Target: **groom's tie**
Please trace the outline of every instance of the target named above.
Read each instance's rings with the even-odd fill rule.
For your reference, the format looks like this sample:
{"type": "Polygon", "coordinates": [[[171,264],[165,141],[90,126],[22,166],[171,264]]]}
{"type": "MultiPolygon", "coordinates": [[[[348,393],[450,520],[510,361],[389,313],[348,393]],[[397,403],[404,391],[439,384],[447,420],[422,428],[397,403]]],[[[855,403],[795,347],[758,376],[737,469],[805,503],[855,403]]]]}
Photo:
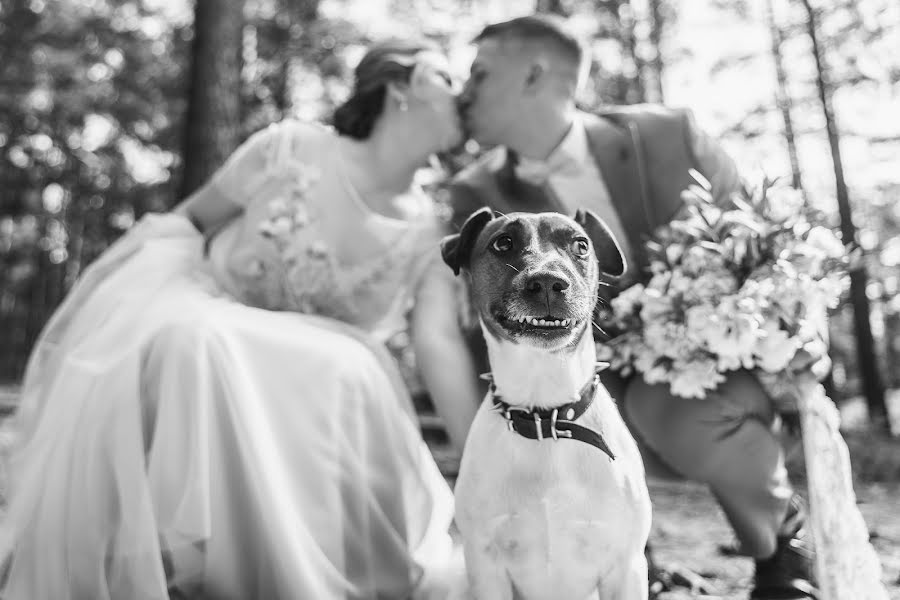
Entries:
{"type": "Polygon", "coordinates": [[[572,216],[577,208],[586,208],[591,210],[605,222],[613,232],[628,262],[632,262],[633,254],[621,220],[613,205],[607,188],[600,172],[593,164],[583,164],[576,158],[564,152],[557,151],[552,154],[548,160],[537,160],[517,155],[511,155],[512,170],[522,185],[530,187],[539,195],[546,199],[546,209],[572,216]]]}
{"type": "Polygon", "coordinates": [[[523,182],[539,188],[548,199],[552,210],[569,215],[575,212],[568,202],[564,202],[557,194],[550,180],[552,176],[578,175],[578,164],[570,160],[560,160],[555,156],[551,158],[557,160],[539,160],[518,156],[514,167],[514,171],[517,178],[523,182]]]}
{"type": "Polygon", "coordinates": [[[579,171],[579,166],[577,162],[564,156],[559,158],[555,155],[549,160],[539,160],[521,156],[517,156],[517,161],[514,168],[517,177],[523,181],[536,185],[546,185],[551,176],[577,175],[579,171]]]}

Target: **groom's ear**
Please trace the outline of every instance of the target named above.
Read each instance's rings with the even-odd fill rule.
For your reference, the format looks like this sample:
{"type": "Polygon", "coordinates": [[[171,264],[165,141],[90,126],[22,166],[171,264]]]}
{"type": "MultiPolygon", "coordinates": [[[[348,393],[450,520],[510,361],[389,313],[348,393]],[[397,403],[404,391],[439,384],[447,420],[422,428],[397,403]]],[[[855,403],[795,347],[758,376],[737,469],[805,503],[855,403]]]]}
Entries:
{"type": "Polygon", "coordinates": [[[524,83],[524,91],[529,92],[534,92],[540,89],[550,66],[546,58],[541,55],[534,57],[528,69],[524,83]]]}
{"type": "Polygon", "coordinates": [[[472,249],[483,228],[495,217],[491,208],[485,207],[470,215],[463,225],[459,233],[446,236],[441,242],[441,252],[444,262],[453,270],[455,275],[459,275],[460,269],[468,267],[472,249]]]}
{"type": "Polygon", "coordinates": [[[531,88],[532,87],[539,82],[544,72],[545,68],[540,62],[534,62],[529,67],[525,82],[527,87],[531,88]]]}

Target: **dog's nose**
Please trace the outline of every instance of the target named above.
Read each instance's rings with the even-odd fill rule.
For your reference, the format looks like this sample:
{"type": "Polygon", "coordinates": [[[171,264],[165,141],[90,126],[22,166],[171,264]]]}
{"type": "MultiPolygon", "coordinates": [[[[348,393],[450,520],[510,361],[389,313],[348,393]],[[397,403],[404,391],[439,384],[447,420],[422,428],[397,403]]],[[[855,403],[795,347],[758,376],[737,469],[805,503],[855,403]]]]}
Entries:
{"type": "Polygon", "coordinates": [[[570,285],[568,281],[559,275],[551,272],[544,272],[531,275],[527,278],[524,284],[525,291],[530,293],[551,292],[561,292],[567,289],[570,285]]]}

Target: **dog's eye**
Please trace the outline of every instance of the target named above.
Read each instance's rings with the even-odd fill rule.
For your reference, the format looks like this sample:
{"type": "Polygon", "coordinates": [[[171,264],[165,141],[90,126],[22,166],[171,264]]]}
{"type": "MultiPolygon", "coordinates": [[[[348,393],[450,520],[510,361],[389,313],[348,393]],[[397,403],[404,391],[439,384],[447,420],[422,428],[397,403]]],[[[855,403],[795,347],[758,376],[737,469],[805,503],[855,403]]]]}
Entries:
{"type": "Polygon", "coordinates": [[[584,238],[577,238],[573,240],[570,246],[571,252],[575,255],[580,257],[584,257],[588,255],[590,251],[590,246],[588,240],[584,238]]]}
{"type": "Polygon", "coordinates": [[[493,250],[497,252],[504,253],[510,251],[513,247],[513,241],[511,237],[507,235],[504,235],[497,238],[492,242],[491,246],[493,250]]]}

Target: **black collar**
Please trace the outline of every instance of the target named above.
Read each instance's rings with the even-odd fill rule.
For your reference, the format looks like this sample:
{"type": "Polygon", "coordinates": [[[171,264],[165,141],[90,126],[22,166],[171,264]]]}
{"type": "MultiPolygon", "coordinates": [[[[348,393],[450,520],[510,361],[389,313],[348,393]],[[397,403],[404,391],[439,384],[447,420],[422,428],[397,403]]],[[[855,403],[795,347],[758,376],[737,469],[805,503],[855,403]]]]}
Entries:
{"type": "Polygon", "coordinates": [[[528,409],[507,404],[496,392],[496,387],[490,374],[483,376],[491,381],[489,392],[494,406],[507,421],[509,430],[529,439],[541,441],[545,439],[572,439],[587,443],[598,448],[609,456],[611,460],[615,460],[615,456],[600,433],[575,423],[578,418],[586,412],[593,402],[599,382],[599,371],[608,367],[608,363],[598,363],[595,373],[582,389],[577,401],[551,409],[528,409]]]}

